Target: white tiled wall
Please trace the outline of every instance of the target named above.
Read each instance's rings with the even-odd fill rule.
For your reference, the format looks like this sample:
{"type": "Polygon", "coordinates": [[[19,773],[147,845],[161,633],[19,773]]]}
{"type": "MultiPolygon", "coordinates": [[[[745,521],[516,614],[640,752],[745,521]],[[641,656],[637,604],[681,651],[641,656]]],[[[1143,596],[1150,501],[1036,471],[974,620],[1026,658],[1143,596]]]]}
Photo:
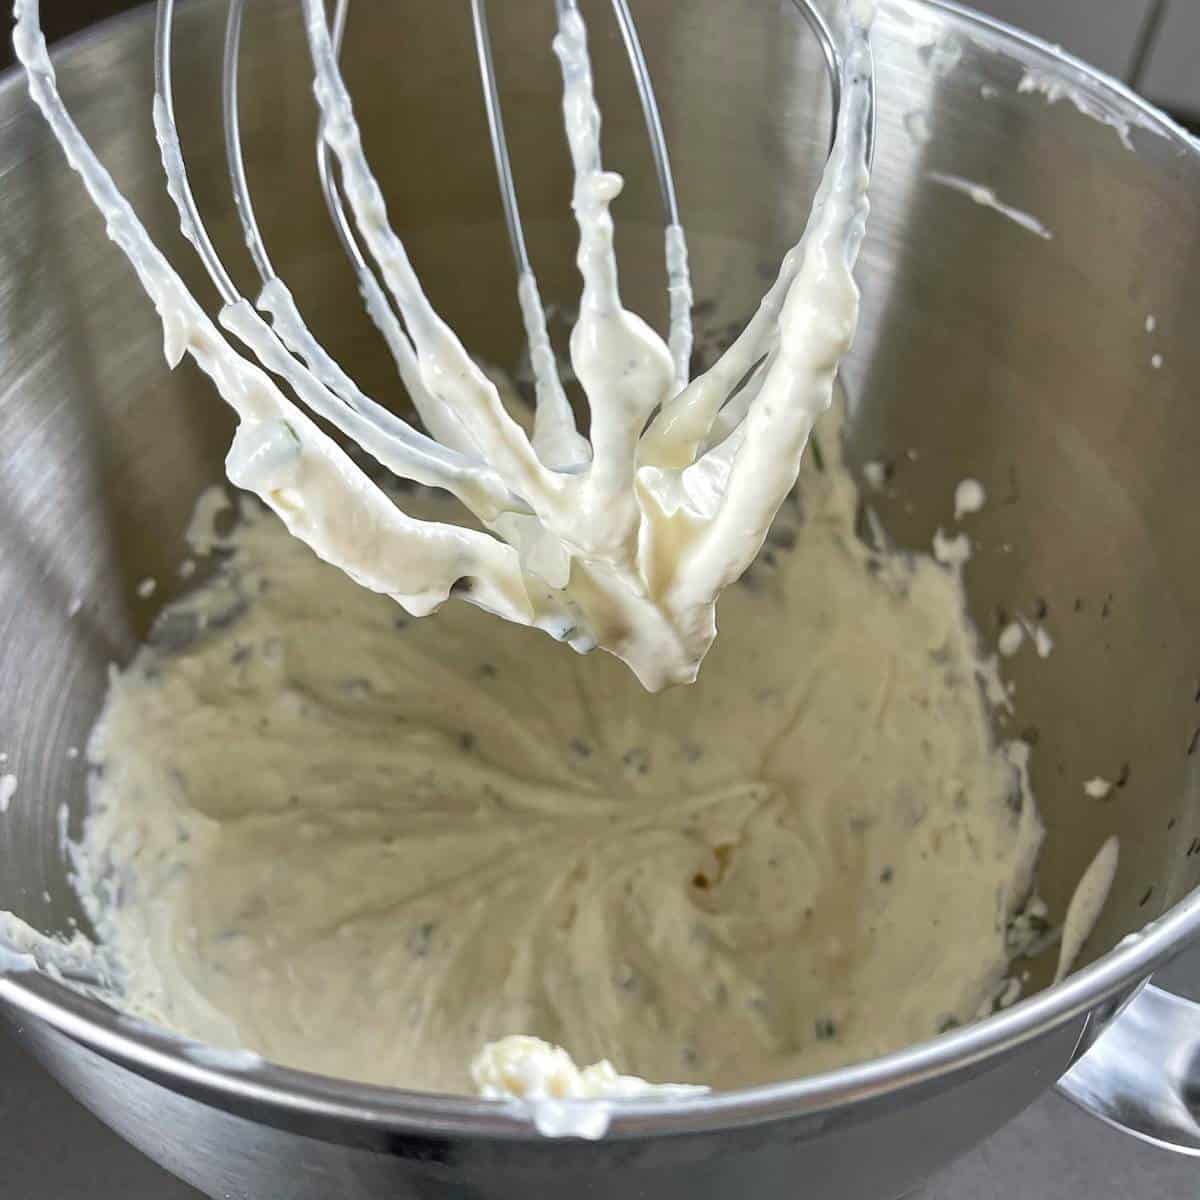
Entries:
{"type": "MultiPolygon", "coordinates": [[[[1151,9],[1152,0],[968,0],[976,9],[1034,33],[1120,78],[1126,77],[1141,28],[1151,9]]],[[[1184,0],[1191,5],[1200,0],[1184,0]]]]}
{"type": "Polygon", "coordinates": [[[1140,84],[1141,90],[1156,103],[1166,107],[1176,108],[1191,116],[1200,117],[1200,0],[1170,0],[1148,58],[1146,70],[1140,84]]]}
{"type": "Polygon", "coordinates": [[[1200,116],[1200,0],[968,0],[979,10],[1034,33],[1066,49],[1135,86],[1154,102],[1192,116],[1200,116]],[[1132,78],[1136,49],[1144,29],[1155,29],[1138,78],[1132,78]],[[1158,19],[1153,27],[1147,24],[1157,10],[1158,19]]]}

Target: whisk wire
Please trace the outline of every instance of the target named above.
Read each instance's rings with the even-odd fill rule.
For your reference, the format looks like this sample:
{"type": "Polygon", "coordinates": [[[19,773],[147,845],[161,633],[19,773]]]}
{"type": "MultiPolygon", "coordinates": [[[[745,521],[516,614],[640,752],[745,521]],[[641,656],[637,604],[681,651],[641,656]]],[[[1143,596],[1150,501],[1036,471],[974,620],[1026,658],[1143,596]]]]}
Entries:
{"type": "Polygon", "coordinates": [[[167,171],[167,187],[180,213],[182,232],[198,253],[205,268],[226,304],[234,303],[239,297],[236,289],[213,245],[201,218],[192,192],[186,181],[186,175],[180,150],[174,108],[171,72],[171,52],[175,0],[157,0],[154,51],[155,96],[153,116],[156,134],[164,162],[170,162],[173,169],[167,171]]]}
{"type": "MultiPolygon", "coordinates": [[[[667,275],[673,320],[668,343],[621,303],[610,208],[621,178],[604,170],[586,28],[577,0],[556,0],[564,121],[575,177],[573,196],[583,290],[571,351],[592,414],[588,440],[579,437],[556,374],[533,272],[518,270],[518,296],[541,383],[532,438],[505,403],[496,385],[432,305],[389,218],[383,193],[368,161],[338,56],[349,0],[338,0],[332,29],[325,0],[300,0],[319,116],[318,170],[372,319],[383,330],[427,435],[364,395],[309,331],[269,256],[253,206],[240,136],[238,70],[245,0],[227,10],[222,91],[233,202],[261,285],[256,306],[240,294],[206,230],[189,179],[176,121],[171,73],[175,0],[156,0],[154,124],[169,196],[222,302],[215,323],[152,239],[74,124],[58,92],[38,21],[38,0],[21,0],[14,43],[36,102],[160,314],[168,363],[190,354],[240,418],[225,466],[231,482],[255,493],[322,557],[422,616],[459,591],[473,604],[520,624],[536,626],[582,653],[601,645],[628,663],[649,690],[692,679],[715,634],[715,598],[746,568],[789,487],[813,423],[833,399],[829,362],[846,352],[859,300],[852,272],[864,229],[873,96],[869,41],[872,0],[845,6],[847,52],[827,58],[840,74],[840,125],[810,218],[756,312],[729,350],[695,380],[673,391],[687,373],[674,354],[687,327],[686,247],[678,224],[666,224],[667,275]],[[397,475],[448,492],[475,515],[478,525],[413,518],[313,418],[328,422],[397,475]],[[788,304],[797,283],[826,297],[838,319],[809,321],[809,303],[788,304]]],[[[652,89],[645,104],[653,148],[661,126],[652,89]]],[[[497,92],[482,76],[502,135],[497,92]]],[[[626,39],[636,78],[641,46],[626,39]]]]}
{"type": "MultiPolygon", "coordinates": [[[[477,515],[502,507],[527,512],[527,506],[513,495],[489,469],[431,438],[365,395],[308,331],[288,291],[274,271],[255,217],[238,134],[237,71],[243,0],[231,0],[226,27],[222,93],[225,105],[226,149],[235,203],[247,245],[264,284],[260,305],[276,320],[274,329],[263,322],[237,290],[215,250],[189,184],[175,120],[171,68],[175,0],[157,0],[155,46],[155,123],[169,192],[179,212],[182,232],[196,249],[224,304],[220,321],[251,348],[266,368],[287,381],[306,406],[357,442],[380,463],[399,475],[449,490],[477,515]]],[[[415,370],[412,387],[420,387],[415,370]]]]}
{"type": "MultiPolygon", "coordinates": [[[[518,299],[527,337],[538,400],[533,445],[547,467],[572,470],[587,462],[592,450],[577,431],[559,376],[527,247],[506,135],[484,0],[471,0],[472,22],[488,127],[504,218],[518,278],[518,299]]],[[[347,211],[321,116],[316,157],[318,177],[335,232],[356,274],[368,313],[383,335],[414,405],[434,437],[428,438],[403,422],[389,433],[418,441],[426,452],[436,445],[478,459],[478,454],[455,420],[448,418],[422,381],[417,350],[361,247],[347,211]]],[[[663,206],[669,313],[668,341],[679,392],[687,383],[692,341],[690,310],[692,297],[685,240],[661,112],[628,0],[611,0],[642,109],[663,206]]],[[[175,0],[157,0],[155,40],[156,130],[164,157],[174,161],[167,180],[180,213],[182,226],[226,306],[240,297],[205,228],[183,166],[174,109],[170,66],[175,0]]],[[[222,62],[222,111],[226,154],[233,199],[247,248],[263,286],[278,279],[258,223],[248,182],[240,129],[238,71],[245,0],[229,0],[222,62]]],[[[297,320],[284,322],[293,335],[289,349],[300,354],[346,404],[374,410],[376,418],[388,411],[363,395],[312,338],[296,340],[297,320]]],[[[833,98],[834,121],[830,142],[836,137],[842,73],[839,49],[827,24],[810,0],[791,0],[814,35],[824,57],[833,98]]],[[[339,54],[348,18],[349,0],[336,0],[329,34],[335,54],[339,54]]]]}
{"type": "Polygon", "coordinates": [[[472,25],[481,77],[485,110],[507,232],[518,275],[531,274],[531,266],[523,231],[511,162],[507,144],[486,9],[486,0],[471,0],[472,25]]]}
{"type": "Polygon", "coordinates": [[[669,307],[668,342],[674,368],[676,392],[682,390],[689,381],[693,336],[691,309],[693,299],[685,235],[679,212],[674,179],[660,110],[636,25],[627,0],[613,0],[613,7],[632,71],[648,134],[665,216],[664,250],[669,307]]]}
{"type": "Polygon", "coordinates": [[[574,416],[562,385],[548,331],[546,317],[526,245],[504,125],[484,0],[471,0],[472,22],[490,139],[506,227],[518,278],[518,302],[527,340],[536,393],[533,445],[545,465],[563,469],[588,462],[591,447],[577,432],[574,416]]]}
{"type": "MultiPolygon", "coordinates": [[[[529,505],[495,474],[455,413],[426,387],[416,346],[392,302],[402,297],[394,286],[389,297],[363,249],[346,209],[338,166],[327,136],[328,111],[322,105],[316,150],[317,172],[334,229],[356,274],[367,311],[386,340],[404,384],[430,435],[423,433],[365,395],[308,330],[271,261],[256,215],[247,176],[240,127],[238,73],[245,0],[228,0],[222,66],[222,110],[226,157],[234,204],[249,253],[263,286],[258,305],[272,317],[272,337],[263,342],[263,330],[253,330],[274,370],[286,376],[303,400],[393,470],[454,491],[479,516],[479,504],[463,495],[464,478],[483,488],[488,505],[507,504],[512,512],[530,512],[529,505]]],[[[572,473],[587,467],[593,448],[578,432],[559,375],[526,242],[506,136],[484,0],[471,0],[472,22],[486,114],[504,216],[518,278],[517,291],[538,396],[531,449],[544,467],[572,473]]],[[[662,200],[670,318],[668,338],[678,397],[674,404],[689,407],[688,370],[692,339],[687,251],[660,109],[628,0],[611,0],[641,104],[662,200]]],[[[171,72],[171,54],[175,0],[157,0],[155,43],[155,124],[171,196],[179,210],[182,231],[197,251],[226,308],[244,302],[210,240],[188,181],[175,119],[171,72]]],[[[832,32],[810,0],[791,0],[815,36],[824,58],[835,104],[831,143],[836,139],[843,64],[832,32]]],[[[706,419],[714,427],[704,440],[710,450],[735,428],[756,386],[706,419]]],[[[350,0],[335,0],[333,21],[326,29],[335,69],[347,23],[350,0]]],[[[724,373],[717,371],[713,380],[701,381],[702,390],[716,392],[724,373]]],[[[243,314],[235,324],[243,337],[252,323],[243,314]]],[[[576,0],[555,0],[559,9],[576,10],[576,0]]],[[[438,324],[422,294],[417,303],[438,324]]],[[[737,446],[734,438],[724,449],[726,457],[737,446]]],[[[420,293],[406,260],[401,264],[420,293]]]]}
{"type": "Polygon", "coordinates": [[[245,242],[263,283],[277,276],[267,252],[255,215],[247,179],[241,138],[238,88],[241,34],[245,0],[229,0],[222,63],[222,112],[226,156],[235,206],[242,227],[245,242]]]}

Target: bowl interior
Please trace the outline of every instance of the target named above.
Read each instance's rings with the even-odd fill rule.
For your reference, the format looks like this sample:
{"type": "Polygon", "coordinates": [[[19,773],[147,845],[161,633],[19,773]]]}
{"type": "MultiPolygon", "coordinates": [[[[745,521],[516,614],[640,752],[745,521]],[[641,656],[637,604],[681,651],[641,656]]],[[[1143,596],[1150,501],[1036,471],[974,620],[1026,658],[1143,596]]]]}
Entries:
{"type": "MultiPolygon", "coordinates": [[[[954,485],[967,475],[983,482],[990,500],[971,526],[976,551],[967,573],[971,612],[986,643],[1018,613],[1043,622],[1055,641],[1048,659],[1026,652],[1003,668],[1016,687],[1015,716],[1003,731],[1033,743],[1032,779],[1048,833],[1039,879],[1054,918],[1060,918],[1079,875],[1109,833],[1121,837],[1121,872],[1083,961],[1102,953],[1200,883],[1200,794],[1197,789],[1200,631],[1191,617],[1200,533],[1195,465],[1200,419],[1191,384],[1200,374],[1200,344],[1187,333],[1200,314],[1200,155],[1117,94],[963,13],[888,0],[877,29],[879,120],[870,230],[861,258],[863,325],[845,372],[852,462],[889,464],[890,485],[868,499],[898,544],[926,550],[936,528],[952,528],[954,485]],[[990,187],[1000,202],[1036,217],[1049,238],[946,182],[949,175],[990,187]],[[1019,87],[1029,69],[1075,85],[1079,105],[1019,87]],[[1121,785],[1097,800],[1082,785],[1097,774],[1121,785]]],[[[0,526],[0,731],[18,792],[0,825],[0,904],[49,932],[82,917],[68,881],[58,830],[77,831],[84,800],[84,746],[112,664],[127,660],[160,603],[181,591],[182,536],[198,492],[219,477],[233,422],[196,369],[165,370],[158,321],[13,75],[0,85],[6,218],[0,228],[0,526]],[[151,601],[137,594],[147,576],[160,584],[151,601]]],[[[719,0],[662,6],[635,4],[664,117],[695,274],[701,357],[713,354],[747,316],[803,222],[826,146],[830,110],[823,62],[809,32],[786,3],[749,20],[719,0]]],[[[435,303],[478,356],[512,366],[521,343],[511,267],[494,181],[465,8],[357,0],[343,55],[366,142],[398,228],[435,303]]],[[[251,186],[270,250],[315,331],[369,393],[402,408],[404,397],[332,234],[312,166],[315,126],[303,32],[290,2],[253,5],[245,32],[242,118],[251,186]]],[[[510,144],[531,251],[560,336],[578,292],[549,5],[493,4],[493,31],[510,144]]],[[[164,196],[150,122],[152,22],[141,12],[77,40],[59,59],[63,95],[119,183],[203,297],[211,297],[164,196]]],[[[665,316],[660,207],[648,146],[615,24],[600,5],[590,21],[608,162],[628,180],[616,210],[625,301],[662,328],[665,316]]],[[[219,120],[220,5],[202,0],[179,12],[175,70],[181,133],[200,206],[241,287],[253,286],[229,199],[219,120]]]]}

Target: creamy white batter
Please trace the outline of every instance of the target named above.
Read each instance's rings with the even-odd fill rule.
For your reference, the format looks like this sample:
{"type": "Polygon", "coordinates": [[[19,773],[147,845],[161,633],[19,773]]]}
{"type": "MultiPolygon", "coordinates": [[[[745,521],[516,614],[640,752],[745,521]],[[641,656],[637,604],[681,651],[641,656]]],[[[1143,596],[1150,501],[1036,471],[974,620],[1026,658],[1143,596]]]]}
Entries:
{"type": "Polygon", "coordinates": [[[610,1062],[604,1059],[580,1069],[564,1049],[525,1035],[510,1035],[484,1047],[471,1065],[471,1077],[480,1095],[487,1100],[515,1099],[524,1103],[540,1133],[549,1136],[600,1137],[607,1131],[611,1109],[607,1101],[626,1099],[681,1099],[705,1094],[709,1090],[702,1086],[651,1083],[636,1077],[619,1074],[610,1062]],[[590,1102],[583,1105],[562,1102],[581,1101],[590,1102]]]}
{"type": "MultiPolygon", "coordinates": [[[[74,855],[81,888],[102,939],[124,970],[125,1005],[203,1040],[252,1049],[274,1061],[375,1082],[451,1091],[471,1090],[470,1065],[486,1042],[519,1033],[547,1039],[583,1063],[606,1059],[638,1077],[724,1087],[783,1078],[896,1049],[988,1010],[1007,976],[1006,929],[1028,896],[1041,830],[1019,756],[993,744],[958,575],[932,561],[871,552],[854,534],[857,494],[839,461],[836,429],[822,435],[824,473],[809,464],[753,569],[722,600],[722,633],[697,684],[651,697],[612,658],[568,656],[530,631],[498,627],[472,606],[454,605],[419,623],[318,560],[270,515],[248,512],[223,575],[163,617],[161,637],[181,650],[146,649],[115,682],[88,752],[98,769],[83,848],[74,855]]],[[[447,502],[408,494],[405,504],[434,518],[447,502]]]]}
{"type": "Polygon", "coordinates": [[[1119,842],[1117,836],[1109,836],[1102,844],[1081,878],[1071,898],[1064,924],[1055,979],[1055,983],[1066,977],[1100,915],[1114,881],[1119,863],[1119,842]]]}
{"type": "Polygon", "coordinates": [[[989,208],[1030,232],[1046,240],[1052,240],[1054,235],[1045,225],[1034,216],[1015,207],[1001,202],[992,188],[952,174],[936,171],[928,171],[925,176],[936,183],[967,196],[976,204],[989,208]]]}

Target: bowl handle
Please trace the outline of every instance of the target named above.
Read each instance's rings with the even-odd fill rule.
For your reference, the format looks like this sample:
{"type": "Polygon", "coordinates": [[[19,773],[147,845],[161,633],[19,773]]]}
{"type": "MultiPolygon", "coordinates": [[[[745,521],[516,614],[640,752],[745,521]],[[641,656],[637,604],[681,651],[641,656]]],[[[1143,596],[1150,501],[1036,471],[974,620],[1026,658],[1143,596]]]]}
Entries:
{"type": "Polygon", "coordinates": [[[1100,1032],[1095,1042],[1059,1081],[1059,1090],[1083,1109],[1127,1133],[1170,1150],[1200,1157],[1200,1005],[1149,983],[1138,991],[1100,1032]]]}

